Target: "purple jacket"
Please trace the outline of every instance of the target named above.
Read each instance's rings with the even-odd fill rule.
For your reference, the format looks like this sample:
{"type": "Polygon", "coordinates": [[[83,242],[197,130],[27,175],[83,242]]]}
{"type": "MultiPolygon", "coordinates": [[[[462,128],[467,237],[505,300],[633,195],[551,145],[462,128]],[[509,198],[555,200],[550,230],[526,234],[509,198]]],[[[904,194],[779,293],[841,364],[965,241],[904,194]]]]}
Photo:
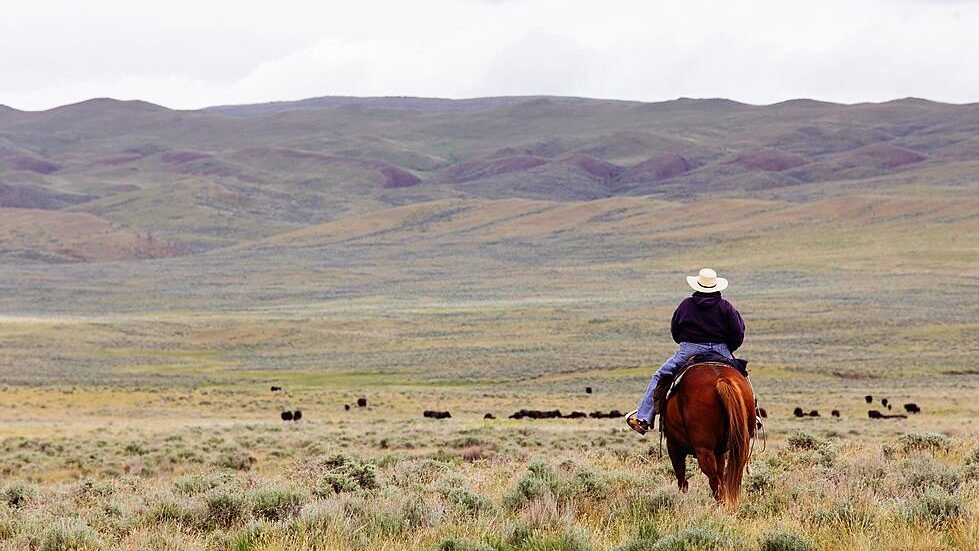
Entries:
{"type": "Polygon", "coordinates": [[[708,293],[694,292],[692,296],[683,300],[672,315],[671,332],[675,342],[708,343],[725,343],[732,353],[743,344],[745,326],[741,316],[732,304],[722,298],[720,292],[708,293]]]}

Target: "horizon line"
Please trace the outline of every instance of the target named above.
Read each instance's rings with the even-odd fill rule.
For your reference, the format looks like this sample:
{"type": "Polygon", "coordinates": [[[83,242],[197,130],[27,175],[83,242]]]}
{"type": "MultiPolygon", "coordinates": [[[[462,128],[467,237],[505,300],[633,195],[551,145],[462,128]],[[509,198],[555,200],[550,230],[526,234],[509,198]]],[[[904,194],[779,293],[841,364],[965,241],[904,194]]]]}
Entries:
{"type": "MultiPolygon", "coordinates": [[[[864,105],[881,105],[900,102],[924,102],[932,104],[959,107],[979,105],[979,101],[964,103],[945,102],[917,96],[908,96],[879,101],[862,101],[849,103],[824,100],[807,97],[792,98],[770,103],[751,103],[725,97],[702,97],[680,96],[671,99],[659,100],[638,100],[568,95],[540,94],[516,94],[514,95],[494,95],[452,98],[448,97],[403,95],[331,95],[304,97],[305,98],[239,103],[224,103],[189,109],[172,108],[162,104],[137,98],[125,99],[108,96],[93,97],[44,109],[27,110],[0,103],[0,108],[18,113],[35,114],[96,102],[140,103],[172,111],[195,112],[232,108],[297,104],[319,100],[337,99],[358,100],[409,100],[463,102],[508,99],[518,100],[523,99],[530,101],[537,99],[572,100],[623,103],[642,105],[652,105],[674,103],[686,101],[695,102],[723,101],[746,107],[771,107],[791,103],[810,102],[827,106],[848,107],[864,105]]],[[[339,106],[330,106],[321,109],[335,108],[339,106]]]]}

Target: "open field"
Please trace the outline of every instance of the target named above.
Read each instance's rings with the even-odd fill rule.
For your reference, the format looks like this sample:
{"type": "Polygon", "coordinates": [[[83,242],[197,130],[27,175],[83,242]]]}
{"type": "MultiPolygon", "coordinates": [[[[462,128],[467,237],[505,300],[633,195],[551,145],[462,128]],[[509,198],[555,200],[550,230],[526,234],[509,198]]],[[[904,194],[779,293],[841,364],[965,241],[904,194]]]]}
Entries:
{"type": "Polygon", "coordinates": [[[648,104],[561,98],[499,98],[453,102],[439,100],[330,98],[305,102],[181,112],[138,102],[99,100],[39,113],[0,111],[0,549],[416,550],[830,550],[979,549],[979,199],[978,109],[912,100],[848,106],[803,102],[754,107],[716,99],[648,104]],[[654,436],[639,438],[619,419],[510,420],[506,416],[522,408],[586,412],[632,409],[652,371],[675,349],[668,335],[670,313],[689,291],[682,277],[708,264],[731,280],[728,297],[745,317],[753,383],[768,413],[766,451],[756,447],[741,506],[731,512],[710,503],[705,479],[691,466],[691,491],[680,496],[654,436]],[[870,420],[881,398],[923,408],[907,419],[870,420]],[[422,419],[423,410],[451,410],[451,420],[422,419]],[[304,412],[298,423],[279,420],[283,410],[304,412]],[[795,407],[821,412],[819,418],[794,418],[795,407]]]}

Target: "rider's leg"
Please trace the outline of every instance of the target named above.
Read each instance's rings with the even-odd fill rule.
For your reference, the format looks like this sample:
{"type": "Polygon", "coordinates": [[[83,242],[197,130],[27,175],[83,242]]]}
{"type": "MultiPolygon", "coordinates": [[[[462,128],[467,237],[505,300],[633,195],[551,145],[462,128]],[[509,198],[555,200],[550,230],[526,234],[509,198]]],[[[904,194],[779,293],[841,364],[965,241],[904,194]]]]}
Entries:
{"type": "Polygon", "coordinates": [[[654,411],[653,394],[662,375],[672,375],[676,368],[683,364],[687,359],[696,354],[703,351],[705,348],[697,344],[684,342],[680,344],[679,348],[676,353],[663,364],[653,375],[641,400],[637,409],[636,418],[649,422],[653,419],[654,411]]]}

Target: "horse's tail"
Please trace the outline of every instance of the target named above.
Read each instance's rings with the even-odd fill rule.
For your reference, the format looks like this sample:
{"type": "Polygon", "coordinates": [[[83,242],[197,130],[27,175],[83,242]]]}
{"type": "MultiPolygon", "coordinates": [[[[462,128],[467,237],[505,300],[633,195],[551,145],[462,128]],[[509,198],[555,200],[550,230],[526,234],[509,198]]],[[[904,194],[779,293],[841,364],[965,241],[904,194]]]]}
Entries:
{"type": "Polygon", "coordinates": [[[722,478],[725,502],[731,507],[736,506],[740,493],[744,469],[748,462],[750,453],[750,443],[748,409],[741,391],[732,381],[722,378],[716,383],[716,389],[727,412],[728,420],[728,459],[722,478]]]}

